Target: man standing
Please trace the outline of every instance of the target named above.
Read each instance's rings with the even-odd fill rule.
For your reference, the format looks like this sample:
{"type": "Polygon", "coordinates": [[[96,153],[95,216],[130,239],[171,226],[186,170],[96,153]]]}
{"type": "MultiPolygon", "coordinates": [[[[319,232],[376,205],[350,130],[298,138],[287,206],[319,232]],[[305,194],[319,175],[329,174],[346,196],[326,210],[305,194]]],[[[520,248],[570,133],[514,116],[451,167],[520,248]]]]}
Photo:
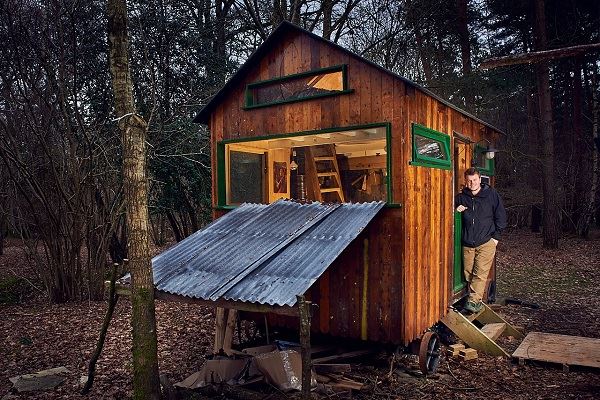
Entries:
{"type": "Polygon", "coordinates": [[[482,184],[480,172],[475,168],[469,168],[464,172],[465,182],[465,188],[455,198],[456,211],[462,213],[462,235],[464,274],[469,288],[469,296],[465,306],[465,310],[474,313],[480,311],[483,306],[482,301],[485,290],[487,278],[493,262],[498,242],[502,231],[507,226],[506,213],[499,194],[487,184],[482,184]]]}

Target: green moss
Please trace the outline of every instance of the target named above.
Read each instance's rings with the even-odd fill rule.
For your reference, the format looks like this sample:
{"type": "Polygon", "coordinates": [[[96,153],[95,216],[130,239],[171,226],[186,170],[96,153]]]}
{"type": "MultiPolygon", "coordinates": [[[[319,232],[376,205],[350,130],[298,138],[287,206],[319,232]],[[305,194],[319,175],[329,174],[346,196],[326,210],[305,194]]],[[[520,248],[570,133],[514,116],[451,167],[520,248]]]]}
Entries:
{"type": "Polygon", "coordinates": [[[157,352],[157,342],[156,331],[152,329],[152,323],[156,324],[155,320],[153,298],[153,289],[139,288],[132,291],[132,307],[134,322],[138,326],[134,329],[133,348],[133,361],[134,399],[147,399],[152,397],[152,387],[158,387],[157,352]]]}

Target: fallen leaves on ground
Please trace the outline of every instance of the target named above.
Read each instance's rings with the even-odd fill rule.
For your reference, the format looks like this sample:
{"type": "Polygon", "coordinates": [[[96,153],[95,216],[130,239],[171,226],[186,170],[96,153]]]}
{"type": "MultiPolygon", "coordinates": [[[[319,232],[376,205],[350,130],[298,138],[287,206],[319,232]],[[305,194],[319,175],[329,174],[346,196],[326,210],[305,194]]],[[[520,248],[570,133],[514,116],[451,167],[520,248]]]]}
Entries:
{"type": "MultiPolygon", "coordinates": [[[[87,375],[87,364],[95,346],[106,308],[106,302],[88,302],[50,305],[39,294],[27,296],[18,305],[0,305],[0,397],[10,392],[11,384],[7,378],[63,365],[70,370],[67,381],[52,391],[23,395],[16,398],[39,399],[124,399],[132,396],[130,304],[127,298],[121,297],[114,314],[101,358],[97,365],[94,387],[88,396],[79,395],[81,375],[87,375]]],[[[498,295],[540,305],[539,310],[511,304],[502,308],[500,312],[507,320],[528,332],[538,331],[600,338],[600,299],[598,295],[600,284],[600,238],[585,240],[574,237],[563,237],[560,250],[542,250],[542,236],[523,230],[508,231],[498,249],[498,295]]],[[[506,359],[479,354],[479,359],[465,362],[443,358],[437,375],[427,378],[419,376],[416,357],[404,356],[393,373],[389,375],[389,360],[384,357],[370,364],[353,365],[353,379],[368,383],[368,390],[355,396],[356,398],[449,399],[593,399],[600,391],[600,370],[573,370],[564,373],[560,366],[531,364],[519,366],[506,359]]],[[[212,309],[196,305],[157,301],[156,306],[158,326],[160,370],[173,382],[179,381],[201,368],[214,337],[214,315],[212,309]]],[[[10,271],[26,269],[15,243],[10,243],[0,261],[0,278],[10,276],[10,271]]],[[[519,341],[503,339],[502,344],[511,352],[518,346],[519,341]]]]}

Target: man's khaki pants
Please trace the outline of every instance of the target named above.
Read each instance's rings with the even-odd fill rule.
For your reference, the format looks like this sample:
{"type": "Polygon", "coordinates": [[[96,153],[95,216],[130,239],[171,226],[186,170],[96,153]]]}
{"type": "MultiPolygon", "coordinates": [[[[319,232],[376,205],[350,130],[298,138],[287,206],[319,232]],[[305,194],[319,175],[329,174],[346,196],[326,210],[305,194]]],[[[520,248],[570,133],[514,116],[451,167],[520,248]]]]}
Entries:
{"type": "Polygon", "coordinates": [[[465,278],[469,286],[469,301],[478,303],[481,302],[485,291],[487,279],[493,262],[496,249],[496,244],[492,238],[489,241],[479,246],[474,248],[463,246],[463,261],[465,278]]]}

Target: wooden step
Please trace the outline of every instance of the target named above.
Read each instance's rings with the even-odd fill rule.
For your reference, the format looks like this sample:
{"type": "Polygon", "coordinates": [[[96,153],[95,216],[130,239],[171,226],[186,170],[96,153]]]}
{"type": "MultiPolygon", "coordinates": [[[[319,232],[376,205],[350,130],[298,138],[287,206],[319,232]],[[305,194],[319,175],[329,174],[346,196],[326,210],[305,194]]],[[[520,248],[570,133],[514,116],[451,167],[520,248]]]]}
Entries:
{"type": "Polygon", "coordinates": [[[497,356],[509,356],[507,352],[503,349],[493,340],[486,335],[479,329],[465,316],[456,310],[451,308],[446,316],[440,321],[442,322],[470,347],[478,350],[490,355],[497,356]]]}
{"type": "MultiPolygon", "coordinates": [[[[325,200],[323,195],[329,193],[333,194],[338,198],[340,202],[345,202],[344,193],[342,189],[342,181],[340,175],[340,171],[336,156],[335,146],[331,144],[319,146],[319,156],[314,155],[315,149],[308,147],[305,154],[306,158],[305,169],[306,167],[306,175],[310,177],[308,187],[309,196],[313,196],[315,201],[323,201],[325,200]],[[321,188],[323,178],[329,178],[336,181],[327,184],[328,186],[335,185],[334,187],[321,188]]],[[[334,199],[330,197],[326,201],[331,201],[334,199]]]]}
{"type": "Polygon", "coordinates": [[[481,329],[481,331],[492,340],[495,340],[502,335],[506,328],[506,324],[504,323],[491,323],[484,325],[481,329]]]}
{"type": "Polygon", "coordinates": [[[451,307],[448,313],[441,321],[463,341],[471,347],[490,355],[499,355],[508,356],[508,353],[495,342],[497,338],[503,335],[515,337],[517,339],[524,338],[523,334],[517,330],[489,307],[486,303],[480,312],[470,315],[463,315],[456,309],[451,307]],[[473,323],[477,321],[478,326],[473,323]],[[481,329],[477,327],[484,325],[481,329]]]}
{"type": "Polygon", "coordinates": [[[484,308],[483,312],[477,313],[474,319],[469,319],[472,321],[476,321],[484,325],[488,324],[497,323],[505,323],[505,331],[503,332],[504,336],[512,336],[517,339],[523,339],[525,336],[519,331],[506,321],[498,314],[492,310],[489,306],[484,303],[484,308]]]}
{"type": "Polygon", "coordinates": [[[485,313],[486,313],[486,307],[484,306],[479,312],[471,314],[466,314],[465,317],[471,322],[476,320],[485,313]]]}

